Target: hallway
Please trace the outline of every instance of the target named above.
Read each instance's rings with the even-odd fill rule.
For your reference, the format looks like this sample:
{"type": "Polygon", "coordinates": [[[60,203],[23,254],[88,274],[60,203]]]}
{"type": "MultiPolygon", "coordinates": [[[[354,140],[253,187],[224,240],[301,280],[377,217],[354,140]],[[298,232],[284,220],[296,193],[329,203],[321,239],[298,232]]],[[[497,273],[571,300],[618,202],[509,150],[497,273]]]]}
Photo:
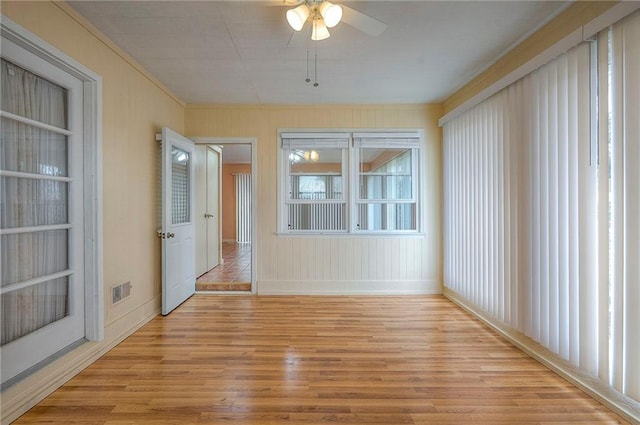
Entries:
{"type": "Polygon", "coordinates": [[[219,265],[201,276],[196,281],[196,291],[251,291],[251,243],[222,242],[222,256],[224,263],[219,265]]]}

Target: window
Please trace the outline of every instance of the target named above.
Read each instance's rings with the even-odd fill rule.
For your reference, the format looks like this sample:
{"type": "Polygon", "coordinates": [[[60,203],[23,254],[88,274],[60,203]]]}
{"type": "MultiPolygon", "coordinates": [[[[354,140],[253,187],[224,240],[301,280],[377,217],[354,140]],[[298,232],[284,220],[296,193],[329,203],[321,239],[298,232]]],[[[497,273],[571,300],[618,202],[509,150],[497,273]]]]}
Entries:
{"type": "Polygon", "coordinates": [[[373,134],[360,136],[354,140],[358,178],[357,194],[356,198],[357,210],[356,229],[362,231],[417,231],[417,221],[416,217],[417,205],[414,171],[417,167],[418,140],[400,135],[396,138],[382,137],[373,134]]]}
{"type": "Polygon", "coordinates": [[[342,132],[328,133],[303,132],[295,133],[281,132],[280,137],[282,143],[281,158],[281,209],[279,230],[283,233],[416,233],[419,229],[418,174],[421,140],[421,134],[417,132],[388,132],[350,133],[342,132]]]}
{"type": "Polygon", "coordinates": [[[317,231],[342,232],[347,231],[346,195],[343,189],[343,180],[345,174],[349,135],[345,133],[328,133],[324,134],[304,133],[286,133],[282,137],[287,179],[285,200],[287,222],[284,230],[292,232],[301,231],[319,232],[317,231]]]}

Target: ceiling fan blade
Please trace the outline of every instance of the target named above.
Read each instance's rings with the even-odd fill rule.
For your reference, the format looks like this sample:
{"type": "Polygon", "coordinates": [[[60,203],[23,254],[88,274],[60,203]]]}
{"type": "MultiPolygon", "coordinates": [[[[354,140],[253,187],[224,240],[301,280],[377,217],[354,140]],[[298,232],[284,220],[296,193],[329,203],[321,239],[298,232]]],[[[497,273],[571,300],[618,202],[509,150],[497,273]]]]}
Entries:
{"type": "Polygon", "coordinates": [[[288,47],[305,47],[310,37],[309,28],[305,25],[301,31],[294,31],[289,41],[288,47]]]}
{"type": "Polygon", "coordinates": [[[342,21],[366,33],[371,36],[378,36],[386,30],[387,26],[386,24],[360,12],[345,5],[341,5],[343,10],[342,21]]]}
{"type": "Polygon", "coordinates": [[[291,7],[296,6],[302,3],[305,0],[267,0],[266,4],[268,5],[266,6],[284,6],[291,7]]]}

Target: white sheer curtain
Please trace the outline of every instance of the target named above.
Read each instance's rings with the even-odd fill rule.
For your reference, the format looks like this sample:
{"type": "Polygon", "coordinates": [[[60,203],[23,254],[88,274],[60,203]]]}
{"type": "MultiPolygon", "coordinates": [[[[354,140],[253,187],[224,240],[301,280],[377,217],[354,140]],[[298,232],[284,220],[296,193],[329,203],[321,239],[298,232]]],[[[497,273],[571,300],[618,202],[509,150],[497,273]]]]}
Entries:
{"type": "Polygon", "coordinates": [[[0,164],[2,175],[0,205],[1,253],[1,298],[2,310],[1,341],[3,345],[66,316],[68,307],[68,277],[63,275],[68,268],[68,231],[65,227],[68,222],[68,215],[67,148],[66,135],[20,122],[11,117],[12,114],[61,128],[66,128],[66,90],[2,59],[2,96],[0,104],[3,112],[10,113],[2,118],[0,164]]]}
{"type": "Polygon", "coordinates": [[[636,400],[640,400],[640,12],[636,12],[600,35],[601,46],[608,45],[610,49],[609,60],[609,85],[608,102],[600,106],[608,109],[610,145],[609,195],[610,215],[609,229],[610,233],[610,275],[611,281],[610,294],[611,313],[610,320],[611,326],[609,382],[614,388],[636,400]]]}

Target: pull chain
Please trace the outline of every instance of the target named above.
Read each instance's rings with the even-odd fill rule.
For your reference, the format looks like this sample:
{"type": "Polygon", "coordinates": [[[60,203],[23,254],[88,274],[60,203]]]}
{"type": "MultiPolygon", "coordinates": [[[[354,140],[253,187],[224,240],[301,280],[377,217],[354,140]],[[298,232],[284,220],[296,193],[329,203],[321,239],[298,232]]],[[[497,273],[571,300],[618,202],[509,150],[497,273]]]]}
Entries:
{"type": "Polygon", "coordinates": [[[307,57],[306,58],[306,77],[305,81],[306,83],[310,83],[309,68],[309,46],[310,42],[308,37],[307,36],[306,43],[306,53],[307,57]]]}
{"type": "Polygon", "coordinates": [[[309,49],[307,46],[306,55],[307,53],[306,66],[306,77],[305,82],[308,83],[311,81],[309,75],[309,49]]]}
{"type": "MultiPolygon", "coordinates": [[[[319,85],[317,77],[317,60],[318,40],[314,41],[315,49],[314,68],[314,82],[313,86],[316,87],[320,86],[319,85]]],[[[315,22],[314,20],[314,24],[315,26],[315,22]]]]}

